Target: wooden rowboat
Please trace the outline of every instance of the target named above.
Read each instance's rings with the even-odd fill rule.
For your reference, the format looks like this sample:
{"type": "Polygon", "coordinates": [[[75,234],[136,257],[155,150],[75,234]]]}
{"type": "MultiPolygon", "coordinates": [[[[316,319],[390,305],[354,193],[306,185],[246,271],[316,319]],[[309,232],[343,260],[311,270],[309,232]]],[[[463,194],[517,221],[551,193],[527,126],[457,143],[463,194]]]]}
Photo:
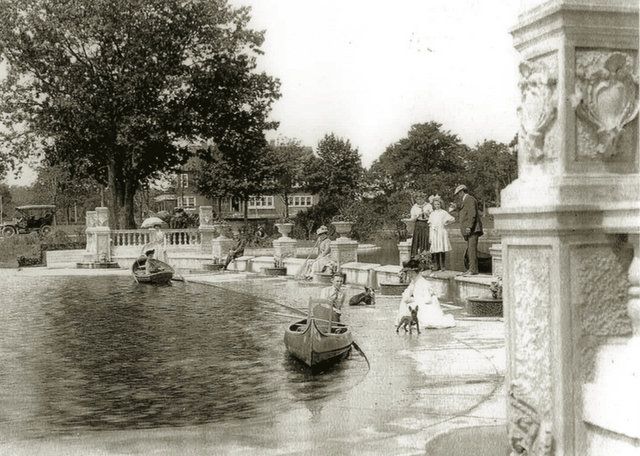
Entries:
{"type": "Polygon", "coordinates": [[[148,274],[145,267],[140,265],[137,260],[132,266],[132,272],[138,283],[159,284],[166,284],[170,282],[174,274],[173,268],[169,265],[159,260],[153,259],[146,260],[151,261],[153,266],[157,271],[148,274]]]}
{"type": "Polygon", "coordinates": [[[284,342],[289,353],[313,369],[339,360],[347,355],[352,347],[353,339],[351,331],[346,325],[321,318],[317,315],[331,315],[331,312],[319,312],[320,306],[312,310],[310,317],[291,324],[285,329],[284,342]]]}

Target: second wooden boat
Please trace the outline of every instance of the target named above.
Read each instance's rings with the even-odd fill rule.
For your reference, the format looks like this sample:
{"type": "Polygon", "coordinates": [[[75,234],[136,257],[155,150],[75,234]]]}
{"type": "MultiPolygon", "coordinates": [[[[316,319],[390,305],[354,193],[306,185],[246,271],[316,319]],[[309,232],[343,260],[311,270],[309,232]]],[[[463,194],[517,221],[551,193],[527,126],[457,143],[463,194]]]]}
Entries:
{"type": "Polygon", "coordinates": [[[156,259],[148,259],[151,263],[153,272],[147,273],[145,266],[139,264],[137,260],[132,266],[132,271],[138,283],[159,284],[166,284],[170,282],[174,274],[173,268],[168,264],[156,259]]]}

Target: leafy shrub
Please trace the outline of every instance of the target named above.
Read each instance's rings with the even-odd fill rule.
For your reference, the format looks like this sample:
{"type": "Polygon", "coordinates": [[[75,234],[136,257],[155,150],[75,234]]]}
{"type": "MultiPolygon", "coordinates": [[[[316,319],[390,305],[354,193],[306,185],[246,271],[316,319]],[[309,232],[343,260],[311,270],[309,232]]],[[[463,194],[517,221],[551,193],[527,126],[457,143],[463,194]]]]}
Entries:
{"type": "Polygon", "coordinates": [[[22,256],[22,255],[17,257],[18,268],[19,267],[26,267],[39,265],[43,264],[40,257],[30,257],[22,256]]]}

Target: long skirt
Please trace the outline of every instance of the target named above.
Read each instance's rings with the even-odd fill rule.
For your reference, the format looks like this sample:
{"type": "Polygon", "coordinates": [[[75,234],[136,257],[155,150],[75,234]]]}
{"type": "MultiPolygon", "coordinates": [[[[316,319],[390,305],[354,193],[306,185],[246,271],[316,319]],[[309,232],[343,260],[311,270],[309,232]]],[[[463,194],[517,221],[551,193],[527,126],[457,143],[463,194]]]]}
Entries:
{"type": "Polygon", "coordinates": [[[412,258],[424,250],[429,251],[429,226],[427,220],[417,220],[415,225],[411,248],[411,256],[412,258]]]}

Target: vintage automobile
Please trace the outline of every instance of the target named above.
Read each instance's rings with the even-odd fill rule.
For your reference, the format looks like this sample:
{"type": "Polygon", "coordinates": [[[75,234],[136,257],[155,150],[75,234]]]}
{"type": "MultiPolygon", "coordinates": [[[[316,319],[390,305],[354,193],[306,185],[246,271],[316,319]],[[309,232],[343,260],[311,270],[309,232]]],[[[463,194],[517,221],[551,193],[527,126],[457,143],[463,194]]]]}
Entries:
{"type": "Polygon", "coordinates": [[[48,235],[51,231],[56,207],[53,205],[28,205],[16,207],[16,217],[9,221],[4,222],[0,227],[0,232],[5,237],[10,237],[16,234],[25,234],[33,232],[37,232],[42,235],[48,235]]]}

